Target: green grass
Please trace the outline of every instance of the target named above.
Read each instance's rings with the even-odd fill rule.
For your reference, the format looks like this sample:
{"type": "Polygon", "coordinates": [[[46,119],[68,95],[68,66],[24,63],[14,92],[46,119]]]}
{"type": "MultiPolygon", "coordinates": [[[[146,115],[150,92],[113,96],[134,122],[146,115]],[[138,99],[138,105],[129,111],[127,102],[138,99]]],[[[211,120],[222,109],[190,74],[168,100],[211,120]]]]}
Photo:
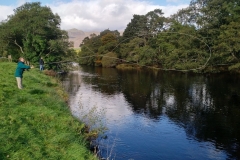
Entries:
{"type": "Polygon", "coordinates": [[[23,81],[23,90],[18,89],[14,75],[16,63],[1,62],[0,65],[0,159],[25,160],[45,160],[55,160],[59,159],[74,160],[81,160],[96,159],[94,155],[89,151],[87,142],[83,133],[84,128],[84,124],[75,119],[71,114],[66,103],[67,96],[66,94],[59,85],[56,79],[49,77],[45,75],[37,69],[32,69],[29,71],[25,71],[23,81]]]}

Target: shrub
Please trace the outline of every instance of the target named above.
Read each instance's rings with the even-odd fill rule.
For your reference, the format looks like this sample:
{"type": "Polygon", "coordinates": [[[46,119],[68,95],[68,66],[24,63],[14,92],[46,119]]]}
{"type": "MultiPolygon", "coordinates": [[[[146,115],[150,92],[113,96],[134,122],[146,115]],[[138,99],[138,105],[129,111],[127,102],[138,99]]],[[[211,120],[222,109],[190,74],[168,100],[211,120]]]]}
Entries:
{"type": "Polygon", "coordinates": [[[110,53],[105,54],[102,59],[102,66],[107,68],[111,67],[115,67],[117,63],[117,57],[116,53],[112,52],[108,52],[110,53]]]}

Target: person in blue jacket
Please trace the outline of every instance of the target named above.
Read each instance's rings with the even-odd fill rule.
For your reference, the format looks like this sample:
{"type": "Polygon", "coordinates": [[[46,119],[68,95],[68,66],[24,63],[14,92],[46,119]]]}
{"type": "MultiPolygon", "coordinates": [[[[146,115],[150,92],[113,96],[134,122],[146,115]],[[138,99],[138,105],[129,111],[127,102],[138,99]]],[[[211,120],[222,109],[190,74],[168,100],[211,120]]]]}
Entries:
{"type": "Polygon", "coordinates": [[[17,81],[17,85],[19,89],[23,89],[22,83],[23,73],[26,69],[30,69],[31,67],[24,64],[24,60],[25,61],[23,57],[20,57],[19,59],[15,73],[15,76],[17,81]]]}

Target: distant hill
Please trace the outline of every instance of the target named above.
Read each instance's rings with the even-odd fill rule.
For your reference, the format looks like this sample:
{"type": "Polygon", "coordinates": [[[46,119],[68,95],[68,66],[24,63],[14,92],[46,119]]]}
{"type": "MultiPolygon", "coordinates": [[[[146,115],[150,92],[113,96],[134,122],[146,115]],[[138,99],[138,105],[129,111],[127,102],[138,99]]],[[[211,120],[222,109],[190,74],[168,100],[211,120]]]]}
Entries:
{"type": "Polygon", "coordinates": [[[73,41],[74,43],[74,48],[79,48],[79,46],[84,38],[89,36],[94,33],[97,35],[98,35],[101,33],[99,32],[94,31],[90,32],[85,32],[81,30],[79,30],[75,28],[69,30],[67,30],[69,37],[69,41],[73,41]]]}
{"type": "MultiPolygon", "coordinates": [[[[74,48],[79,48],[79,46],[82,42],[82,41],[85,37],[89,37],[91,34],[95,33],[97,35],[101,34],[99,33],[101,32],[93,31],[89,32],[85,32],[81,30],[79,30],[75,28],[69,30],[65,30],[68,32],[69,37],[69,41],[73,41],[74,43],[74,48]]],[[[119,31],[120,33],[121,36],[123,33],[123,31],[119,31]]]]}

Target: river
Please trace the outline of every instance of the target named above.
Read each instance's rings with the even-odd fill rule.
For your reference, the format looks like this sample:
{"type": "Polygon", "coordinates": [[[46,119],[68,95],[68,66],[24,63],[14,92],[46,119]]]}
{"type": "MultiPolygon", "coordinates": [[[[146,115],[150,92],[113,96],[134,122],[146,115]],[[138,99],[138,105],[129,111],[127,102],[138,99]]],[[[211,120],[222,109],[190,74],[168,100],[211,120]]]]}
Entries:
{"type": "Polygon", "coordinates": [[[226,74],[214,74],[202,75],[187,73],[154,71],[150,70],[119,70],[111,68],[104,68],[81,66],[79,70],[71,72],[64,78],[63,83],[70,96],[69,105],[73,115],[82,120],[85,119],[86,123],[91,123],[96,126],[107,127],[108,130],[97,141],[102,158],[118,160],[159,160],[164,159],[185,160],[192,159],[196,160],[229,159],[240,159],[240,77],[236,75],[226,74]],[[90,118],[85,117],[90,114],[90,118]]]}

